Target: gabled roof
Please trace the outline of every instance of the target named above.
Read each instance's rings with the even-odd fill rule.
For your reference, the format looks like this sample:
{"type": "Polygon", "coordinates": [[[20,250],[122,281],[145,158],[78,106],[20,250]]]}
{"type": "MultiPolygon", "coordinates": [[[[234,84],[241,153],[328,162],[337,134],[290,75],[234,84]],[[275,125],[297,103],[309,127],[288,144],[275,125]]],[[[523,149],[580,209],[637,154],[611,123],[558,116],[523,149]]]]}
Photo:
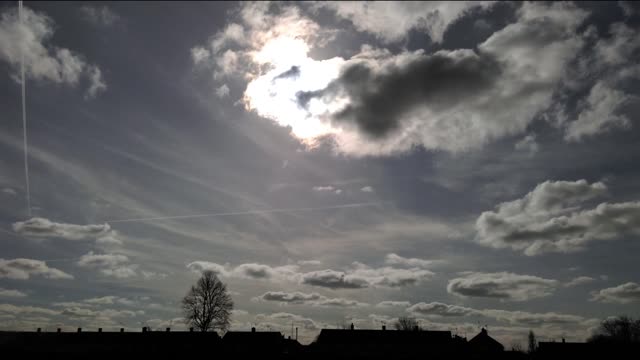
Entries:
{"type": "Polygon", "coordinates": [[[280,332],[264,332],[258,331],[254,332],[250,331],[229,331],[224,335],[223,340],[227,344],[231,343],[252,344],[261,343],[259,344],[267,343],[272,346],[276,345],[280,345],[284,339],[280,332]]]}
{"type": "Polygon", "coordinates": [[[501,343],[489,336],[487,330],[484,328],[482,328],[479,334],[478,334],[469,341],[469,345],[476,348],[487,350],[503,351],[504,347],[501,343]]]}

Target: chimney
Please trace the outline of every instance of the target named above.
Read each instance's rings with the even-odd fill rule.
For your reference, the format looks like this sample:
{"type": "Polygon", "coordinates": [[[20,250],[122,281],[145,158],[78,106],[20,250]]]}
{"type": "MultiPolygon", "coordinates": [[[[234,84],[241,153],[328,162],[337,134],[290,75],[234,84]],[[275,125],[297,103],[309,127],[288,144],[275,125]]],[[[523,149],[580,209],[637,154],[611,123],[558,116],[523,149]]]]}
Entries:
{"type": "Polygon", "coordinates": [[[354,330],[354,325],[355,324],[351,323],[350,328],[352,330],[354,330]]]}
{"type": "Polygon", "coordinates": [[[102,328],[98,328],[98,332],[101,333],[102,332],[102,328]]]}
{"type": "Polygon", "coordinates": [[[298,327],[296,327],[295,330],[295,339],[297,342],[298,338],[298,327]]]}
{"type": "Polygon", "coordinates": [[[83,332],[82,331],[82,328],[78,328],[77,331],[79,333],[83,332]]]}
{"type": "Polygon", "coordinates": [[[166,330],[166,332],[170,332],[170,327],[167,327],[166,330]]]}
{"type": "Polygon", "coordinates": [[[142,330],[143,333],[147,332],[147,327],[143,327],[142,330]]]}
{"type": "Polygon", "coordinates": [[[61,333],[61,328],[57,328],[57,332],[60,333],[61,333]]]}
{"type": "Polygon", "coordinates": [[[564,336],[562,339],[562,343],[565,343],[565,339],[564,336]]]}
{"type": "Polygon", "coordinates": [[[255,327],[252,327],[251,330],[252,333],[255,333],[256,331],[255,327]]]}
{"type": "Polygon", "coordinates": [[[383,331],[386,330],[386,326],[384,325],[382,325],[382,329],[383,331]]]}
{"type": "Polygon", "coordinates": [[[194,330],[193,326],[192,328],[191,326],[189,329],[190,332],[193,332],[194,330]]]}
{"type": "Polygon", "coordinates": [[[124,332],[124,328],[120,328],[120,332],[123,333],[124,332]]]}
{"type": "Polygon", "coordinates": [[[40,333],[41,332],[41,328],[37,328],[37,332],[40,333]]]}

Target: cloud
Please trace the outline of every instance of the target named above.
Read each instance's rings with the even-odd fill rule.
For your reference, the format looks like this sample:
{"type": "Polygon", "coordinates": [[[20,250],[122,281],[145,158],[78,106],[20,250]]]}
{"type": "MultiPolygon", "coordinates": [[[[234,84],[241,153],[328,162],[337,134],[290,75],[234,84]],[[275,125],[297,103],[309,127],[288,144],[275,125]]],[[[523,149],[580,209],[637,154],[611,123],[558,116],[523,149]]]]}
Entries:
{"type": "MultiPolygon", "coordinates": [[[[292,134],[309,146],[329,138],[337,152],[353,156],[390,155],[409,151],[417,147],[457,152],[478,148],[495,139],[524,132],[535,117],[553,105],[553,94],[566,77],[565,67],[576,57],[583,44],[582,38],[575,31],[587,16],[586,12],[571,4],[537,4],[525,3],[518,9],[516,22],[495,33],[475,49],[440,50],[429,54],[422,50],[393,53],[386,49],[363,46],[361,51],[349,59],[335,58],[318,62],[307,57],[310,46],[305,43],[287,48],[296,49],[300,76],[284,85],[269,83],[276,73],[255,77],[248,85],[244,95],[247,108],[283,126],[290,126],[292,134]],[[289,104],[293,94],[297,99],[297,104],[289,104]]],[[[272,60],[277,68],[282,59],[277,58],[272,60]]],[[[389,23],[397,28],[399,23],[389,23]]]]}
{"type": "Polygon", "coordinates": [[[569,124],[566,131],[565,138],[570,141],[578,141],[584,136],[597,134],[605,131],[613,127],[620,127],[624,128],[630,126],[630,121],[626,115],[616,113],[622,106],[630,102],[633,98],[632,96],[610,87],[602,82],[598,82],[591,90],[589,95],[582,107],[577,119],[569,124]]]}
{"type": "Polygon", "coordinates": [[[104,297],[89,298],[82,301],[85,303],[95,305],[108,305],[119,304],[124,305],[131,306],[135,304],[135,302],[129,299],[116,296],[102,296],[104,297]]]}
{"type": "Polygon", "coordinates": [[[9,289],[1,288],[0,286],[0,297],[25,297],[28,295],[27,294],[23,292],[18,290],[9,289]]]}
{"type": "Polygon", "coordinates": [[[56,315],[60,314],[60,312],[49,309],[39,307],[27,306],[20,306],[9,304],[0,304],[0,313],[5,313],[18,315],[27,314],[35,314],[52,315],[56,315]]]}
{"type": "MultiPolygon", "coordinates": [[[[106,85],[97,66],[87,63],[82,55],[75,53],[69,49],[57,47],[49,44],[54,32],[55,25],[52,19],[42,13],[35,12],[29,8],[23,7],[24,26],[20,24],[17,9],[9,9],[2,14],[0,21],[0,59],[8,63],[14,68],[15,74],[19,73],[22,54],[24,54],[25,70],[25,75],[29,78],[40,81],[45,80],[58,84],[64,84],[76,87],[82,77],[90,83],[89,94],[92,96],[105,89],[106,85]]],[[[16,74],[14,78],[19,82],[19,78],[16,74]]]]}
{"type": "Polygon", "coordinates": [[[408,267],[428,267],[433,265],[434,261],[415,258],[406,258],[398,255],[394,253],[390,253],[385,256],[385,263],[389,265],[396,265],[408,267]]]}
{"type": "Polygon", "coordinates": [[[290,313],[282,312],[267,314],[259,314],[255,316],[255,320],[259,327],[264,327],[266,322],[270,321],[274,321],[278,324],[274,324],[279,327],[290,328],[292,320],[294,322],[303,328],[309,330],[316,330],[321,328],[320,324],[317,323],[312,319],[302,316],[290,313]]]}
{"type": "Polygon", "coordinates": [[[192,271],[198,273],[203,271],[210,270],[220,276],[260,280],[272,280],[277,282],[288,281],[297,282],[300,277],[299,268],[297,265],[287,265],[274,267],[262,264],[252,263],[243,264],[233,267],[228,264],[222,265],[216,263],[204,261],[195,261],[187,264],[187,268],[192,271]]]}
{"type": "Polygon", "coordinates": [[[452,294],[464,297],[478,297],[493,298],[514,301],[524,301],[536,298],[545,297],[551,295],[555,290],[558,285],[558,281],[529,275],[521,275],[507,272],[491,273],[471,272],[462,277],[451,279],[448,284],[447,291],[452,294]]]}
{"type": "Polygon", "coordinates": [[[416,267],[408,268],[401,268],[387,267],[373,268],[361,263],[355,262],[344,271],[328,269],[306,272],[302,272],[298,265],[271,266],[262,264],[252,263],[242,264],[234,267],[228,264],[222,265],[216,263],[204,261],[195,261],[186,265],[188,269],[197,273],[207,270],[213,271],[220,276],[247,279],[266,280],[278,282],[287,282],[336,289],[355,289],[371,287],[397,287],[413,285],[429,279],[433,276],[433,272],[416,267]]]}
{"type": "Polygon", "coordinates": [[[470,308],[454,305],[450,305],[442,303],[437,302],[433,302],[429,303],[420,302],[405,309],[409,312],[421,315],[431,316],[431,315],[448,317],[449,316],[457,317],[458,316],[463,316],[475,313],[475,310],[470,308]]]}
{"type": "Polygon", "coordinates": [[[594,301],[606,303],[615,303],[626,304],[640,301],[640,284],[633,282],[627,282],[627,283],[619,285],[615,287],[606,288],[592,293],[591,301],[594,301]]]}
{"type": "Polygon", "coordinates": [[[20,235],[31,237],[48,238],[57,238],[74,241],[83,240],[94,240],[98,243],[109,244],[122,244],[122,242],[118,237],[117,232],[110,227],[109,224],[85,225],[81,225],[62,223],[56,223],[44,218],[35,217],[25,221],[13,223],[13,230],[20,235]]]}
{"type": "Polygon", "coordinates": [[[7,260],[0,258],[0,278],[5,278],[22,280],[26,280],[33,276],[42,276],[42,277],[55,280],[60,279],[73,279],[73,276],[55,268],[48,267],[46,263],[43,261],[31,259],[19,258],[7,260]]]}
{"type": "Polygon", "coordinates": [[[228,84],[224,84],[217,88],[215,92],[217,97],[222,99],[223,98],[229,95],[229,87],[226,85],[228,84]]]}
{"type": "Polygon", "coordinates": [[[113,11],[113,10],[106,6],[97,6],[83,5],[80,9],[81,15],[82,13],[84,19],[91,23],[95,25],[104,26],[109,26],[113,25],[118,22],[121,21],[121,17],[113,11]]]}
{"type": "Polygon", "coordinates": [[[340,271],[331,270],[330,268],[325,270],[315,271],[304,274],[302,278],[302,282],[303,284],[334,289],[352,289],[365,288],[369,286],[368,282],[364,279],[352,276],[340,271]]]}
{"type": "Polygon", "coordinates": [[[478,9],[486,9],[492,6],[493,2],[475,2],[471,1],[451,2],[381,2],[342,1],[338,2],[323,2],[315,5],[332,10],[338,17],[349,20],[358,31],[370,33],[386,42],[396,42],[406,39],[411,30],[414,30],[427,33],[433,42],[438,43],[442,42],[445,33],[449,26],[472,11],[478,9]]]}
{"type": "Polygon", "coordinates": [[[420,302],[406,309],[407,311],[418,317],[422,316],[433,317],[467,317],[471,316],[475,317],[480,316],[494,319],[501,322],[506,322],[515,325],[531,327],[533,326],[552,325],[585,325],[593,319],[587,319],[581,316],[551,312],[543,313],[534,313],[523,311],[514,311],[495,309],[477,309],[441,303],[437,302],[428,303],[420,302]]]}
{"type": "Polygon", "coordinates": [[[590,184],[583,180],[578,181],[547,181],[537,185],[535,189],[528,193],[523,198],[499,204],[494,211],[484,211],[476,221],[476,239],[480,244],[497,248],[508,248],[521,251],[530,256],[537,255],[547,252],[575,252],[583,249],[589,241],[614,239],[625,234],[640,234],[640,202],[610,203],[602,203],[592,209],[584,209],[585,203],[597,197],[605,195],[607,191],[605,184],[598,182],[590,184]]]}
{"type": "Polygon", "coordinates": [[[369,186],[365,186],[361,188],[360,191],[369,193],[374,192],[374,191],[373,187],[369,186]]]}
{"type": "Polygon", "coordinates": [[[539,146],[535,139],[535,134],[531,134],[526,136],[515,144],[515,149],[521,151],[523,151],[531,155],[536,154],[534,153],[538,152],[539,146]]]}
{"type": "Polygon", "coordinates": [[[81,267],[99,269],[102,274],[106,276],[118,278],[120,279],[133,277],[137,275],[137,271],[138,265],[134,264],[129,264],[129,259],[127,256],[120,254],[96,254],[91,250],[90,252],[80,257],[76,264],[81,267]]]}
{"type": "Polygon", "coordinates": [[[341,194],[342,192],[342,190],[329,185],[330,186],[314,186],[312,189],[313,191],[318,192],[331,192],[335,194],[341,194]]]}
{"type": "Polygon", "coordinates": [[[301,260],[296,263],[302,266],[308,265],[313,266],[318,266],[322,265],[322,262],[318,260],[301,260]]]}
{"type": "Polygon", "coordinates": [[[564,284],[565,287],[571,287],[578,286],[596,281],[596,279],[588,276],[580,276],[575,278],[564,284]]]}
{"type": "Polygon", "coordinates": [[[17,194],[16,190],[11,188],[10,188],[6,187],[8,188],[4,188],[0,191],[3,193],[12,196],[16,196],[17,194]]]}
{"type": "Polygon", "coordinates": [[[202,47],[198,46],[191,49],[191,53],[193,62],[197,65],[203,62],[208,59],[211,55],[211,53],[206,49],[202,47]]]}
{"type": "Polygon", "coordinates": [[[406,308],[412,305],[411,304],[411,303],[407,301],[383,301],[376,304],[376,307],[386,308],[395,307],[401,307],[406,308]]]}
{"type": "Polygon", "coordinates": [[[324,307],[359,307],[368,305],[368,304],[349,299],[339,298],[331,298],[315,293],[307,293],[295,292],[291,293],[278,291],[269,291],[254,299],[261,301],[267,301],[278,302],[282,304],[291,304],[306,305],[324,307]]]}

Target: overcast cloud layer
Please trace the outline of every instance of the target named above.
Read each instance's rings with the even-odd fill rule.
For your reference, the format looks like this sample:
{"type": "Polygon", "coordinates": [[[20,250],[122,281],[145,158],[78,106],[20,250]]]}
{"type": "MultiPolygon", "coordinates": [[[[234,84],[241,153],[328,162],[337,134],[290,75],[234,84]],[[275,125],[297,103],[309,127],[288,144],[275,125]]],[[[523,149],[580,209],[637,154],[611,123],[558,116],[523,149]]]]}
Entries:
{"type": "Polygon", "coordinates": [[[506,346],[524,342],[530,328],[542,339],[583,341],[604,317],[622,314],[638,316],[639,293],[640,211],[640,132],[636,113],[640,113],[640,10],[635,3],[375,2],[290,3],[27,3],[21,24],[15,3],[0,5],[0,114],[0,330],[47,328],[185,328],[178,304],[202,270],[212,270],[226,282],[235,303],[231,329],[290,331],[292,321],[306,344],[323,328],[352,323],[358,328],[388,326],[401,316],[414,316],[427,329],[476,333],[481,322],[506,346]],[[24,164],[20,68],[23,55],[26,78],[30,211],[26,208],[27,187],[24,164]]]}

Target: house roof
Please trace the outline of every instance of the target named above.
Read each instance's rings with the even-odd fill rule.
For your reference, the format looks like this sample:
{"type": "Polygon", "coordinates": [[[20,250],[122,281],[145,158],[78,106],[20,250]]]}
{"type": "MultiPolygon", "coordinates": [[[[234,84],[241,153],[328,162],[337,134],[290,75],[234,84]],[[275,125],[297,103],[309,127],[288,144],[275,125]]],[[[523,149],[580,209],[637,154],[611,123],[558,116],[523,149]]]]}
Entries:
{"type": "Polygon", "coordinates": [[[452,339],[450,331],[408,331],[386,330],[353,330],[331,329],[322,329],[320,334],[317,339],[318,345],[345,344],[360,344],[364,343],[371,344],[409,344],[413,343],[428,344],[448,344],[452,339]]]}
{"type": "Polygon", "coordinates": [[[469,345],[474,346],[472,347],[494,350],[498,350],[503,351],[504,347],[501,343],[489,336],[487,330],[483,327],[480,332],[474,337],[469,341],[469,345]]]}

